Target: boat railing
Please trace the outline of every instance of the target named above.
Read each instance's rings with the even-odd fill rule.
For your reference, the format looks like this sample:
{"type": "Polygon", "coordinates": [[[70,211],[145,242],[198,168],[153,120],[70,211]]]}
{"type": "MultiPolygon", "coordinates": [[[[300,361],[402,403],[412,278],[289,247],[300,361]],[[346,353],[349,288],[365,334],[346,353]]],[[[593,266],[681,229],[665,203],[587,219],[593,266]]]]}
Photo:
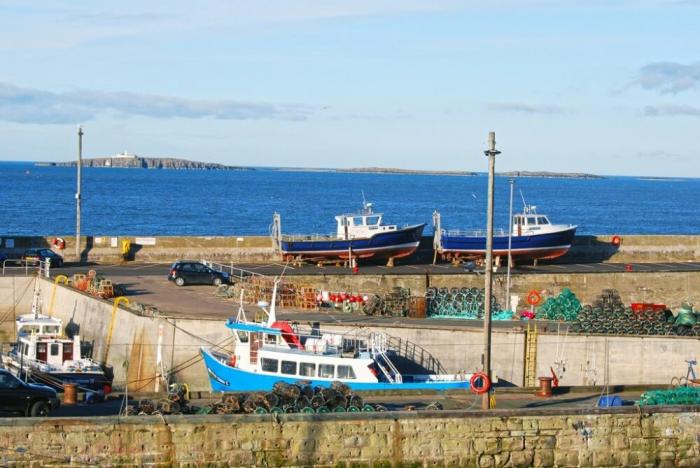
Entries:
{"type": "Polygon", "coordinates": [[[372,358],[386,379],[392,383],[402,383],[402,377],[400,373],[386,353],[388,349],[387,345],[388,339],[386,334],[382,333],[370,333],[370,350],[372,358]]]}
{"type": "Polygon", "coordinates": [[[307,234],[309,235],[301,234],[283,234],[281,237],[282,240],[288,242],[311,241],[325,241],[337,239],[337,235],[334,233],[330,233],[328,234],[307,234]]]}
{"type": "Polygon", "coordinates": [[[435,357],[422,347],[411,341],[398,337],[388,336],[387,347],[395,352],[399,356],[419,366],[432,374],[447,374],[447,371],[441,363],[435,357]]]}
{"type": "MultiPolygon", "coordinates": [[[[451,237],[484,237],[487,235],[487,231],[483,229],[465,230],[449,230],[443,229],[441,234],[451,237]]],[[[494,230],[493,235],[496,236],[507,236],[509,231],[499,228],[494,230]]]]}

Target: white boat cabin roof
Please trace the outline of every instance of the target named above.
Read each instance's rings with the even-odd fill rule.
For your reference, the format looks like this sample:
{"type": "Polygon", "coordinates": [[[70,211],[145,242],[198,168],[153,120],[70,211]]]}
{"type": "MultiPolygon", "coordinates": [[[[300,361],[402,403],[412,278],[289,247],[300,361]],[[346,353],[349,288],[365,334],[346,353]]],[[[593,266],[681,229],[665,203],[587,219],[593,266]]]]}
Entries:
{"type": "Polygon", "coordinates": [[[28,314],[19,316],[16,320],[17,334],[24,334],[53,335],[61,335],[62,321],[59,319],[42,315],[28,314]]]}

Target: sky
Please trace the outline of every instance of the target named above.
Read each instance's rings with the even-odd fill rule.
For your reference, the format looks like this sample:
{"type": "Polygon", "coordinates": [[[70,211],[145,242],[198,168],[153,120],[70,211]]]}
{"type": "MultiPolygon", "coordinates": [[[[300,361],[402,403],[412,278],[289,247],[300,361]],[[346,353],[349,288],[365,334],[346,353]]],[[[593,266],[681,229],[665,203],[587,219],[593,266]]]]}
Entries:
{"type": "Polygon", "coordinates": [[[150,157],[174,157],[233,165],[300,167],[391,167],[411,169],[486,171],[487,132],[496,131],[497,150],[496,170],[582,172],[606,175],[700,177],[700,0],[429,0],[318,0],[86,1],[0,0],[0,161],[65,161],[76,157],[78,124],[84,126],[84,157],[108,156],[124,151],[150,157]]]}

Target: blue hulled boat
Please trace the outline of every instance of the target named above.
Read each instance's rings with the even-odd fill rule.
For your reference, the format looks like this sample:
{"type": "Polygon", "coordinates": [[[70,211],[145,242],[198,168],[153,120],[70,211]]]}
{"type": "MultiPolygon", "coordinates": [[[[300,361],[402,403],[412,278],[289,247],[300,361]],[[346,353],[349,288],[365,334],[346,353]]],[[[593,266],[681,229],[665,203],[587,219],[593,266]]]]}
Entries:
{"type": "Polygon", "coordinates": [[[373,212],[372,204],[364,202],[362,210],[358,213],[344,214],[336,216],[337,229],[335,234],[323,235],[281,235],[281,223],[279,215],[275,214],[273,225],[273,239],[285,259],[301,258],[312,259],[327,259],[368,258],[372,257],[383,258],[400,258],[410,255],[417,249],[426,223],[399,228],[395,225],[387,225],[382,222],[383,214],[373,212]]]}
{"type": "MultiPolygon", "coordinates": [[[[574,238],[577,226],[552,224],[546,215],[538,214],[535,206],[525,205],[523,212],[513,217],[513,230],[510,237],[511,247],[511,254],[514,259],[551,259],[559,257],[567,253],[570,248],[574,238]]],[[[438,253],[446,260],[484,258],[486,251],[486,233],[482,231],[474,231],[470,232],[440,229],[439,213],[436,218],[434,245],[438,253]]],[[[493,255],[497,257],[507,257],[508,253],[509,236],[507,231],[501,231],[493,235],[493,255]]]]}
{"type": "Polygon", "coordinates": [[[274,307],[277,285],[274,286],[270,310],[263,309],[268,316],[258,321],[247,321],[242,305],[236,317],[229,319],[225,324],[232,332],[235,342],[233,352],[210,348],[201,348],[201,353],[206,367],[212,390],[223,392],[256,391],[270,391],[275,383],[282,381],[292,383],[304,380],[315,386],[329,387],[334,381],[343,382],[354,390],[444,390],[458,388],[469,388],[471,374],[445,374],[403,375],[392,362],[392,351],[387,347],[388,338],[384,333],[370,332],[364,328],[342,333],[322,333],[319,327],[313,327],[305,334],[294,324],[276,319],[274,307]]]}

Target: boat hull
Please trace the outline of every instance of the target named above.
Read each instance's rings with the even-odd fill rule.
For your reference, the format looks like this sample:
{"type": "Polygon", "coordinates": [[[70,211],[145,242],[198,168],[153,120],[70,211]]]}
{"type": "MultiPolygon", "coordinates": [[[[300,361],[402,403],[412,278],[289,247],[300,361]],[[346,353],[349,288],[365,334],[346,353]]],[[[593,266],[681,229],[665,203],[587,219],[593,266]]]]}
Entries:
{"type": "MultiPolygon", "coordinates": [[[[576,226],[559,231],[541,234],[511,237],[511,254],[513,258],[528,259],[551,259],[559,257],[567,253],[571,246],[576,232],[576,226]]],[[[451,235],[443,231],[440,241],[441,247],[438,253],[448,257],[481,258],[485,256],[486,250],[486,237],[482,236],[451,235]]],[[[493,241],[493,256],[507,256],[509,236],[494,236],[493,241]]]]}
{"type": "Polygon", "coordinates": [[[302,380],[309,382],[313,386],[329,387],[335,381],[341,381],[355,391],[386,390],[434,390],[441,391],[460,388],[469,389],[469,381],[466,376],[461,380],[425,381],[396,383],[378,382],[360,382],[356,380],[332,379],[316,379],[301,377],[287,377],[275,374],[266,374],[251,372],[227,365],[214,356],[207,349],[202,349],[201,351],[210,381],[212,392],[232,392],[271,391],[275,383],[282,381],[289,383],[295,383],[302,380]]]}
{"type": "Polygon", "coordinates": [[[288,240],[282,239],[280,245],[283,255],[292,257],[313,258],[334,258],[345,259],[349,257],[349,250],[354,258],[400,258],[410,255],[418,248],[425,224],[421,224],[393,231],[381,232],[369,238],[357,238],[348,240],[336,239],[330,239],[288,240]]]}
{"type": "MultiPolygon", "coordinates": [[[[79,391],[91,391],[109,393],[111,392],[112,382],[108,377],[103,374],[97,373],[56,372],[47,373],[35,370],[31,370],[26,377],[28,381],[39,384],[48,386],[58,391],[63,391],[63,385],[70,383],[75,384],[79,391]]],[[[21,372],[13,366],[13,372],[24,380],[26,371],[21,372]]]]}

